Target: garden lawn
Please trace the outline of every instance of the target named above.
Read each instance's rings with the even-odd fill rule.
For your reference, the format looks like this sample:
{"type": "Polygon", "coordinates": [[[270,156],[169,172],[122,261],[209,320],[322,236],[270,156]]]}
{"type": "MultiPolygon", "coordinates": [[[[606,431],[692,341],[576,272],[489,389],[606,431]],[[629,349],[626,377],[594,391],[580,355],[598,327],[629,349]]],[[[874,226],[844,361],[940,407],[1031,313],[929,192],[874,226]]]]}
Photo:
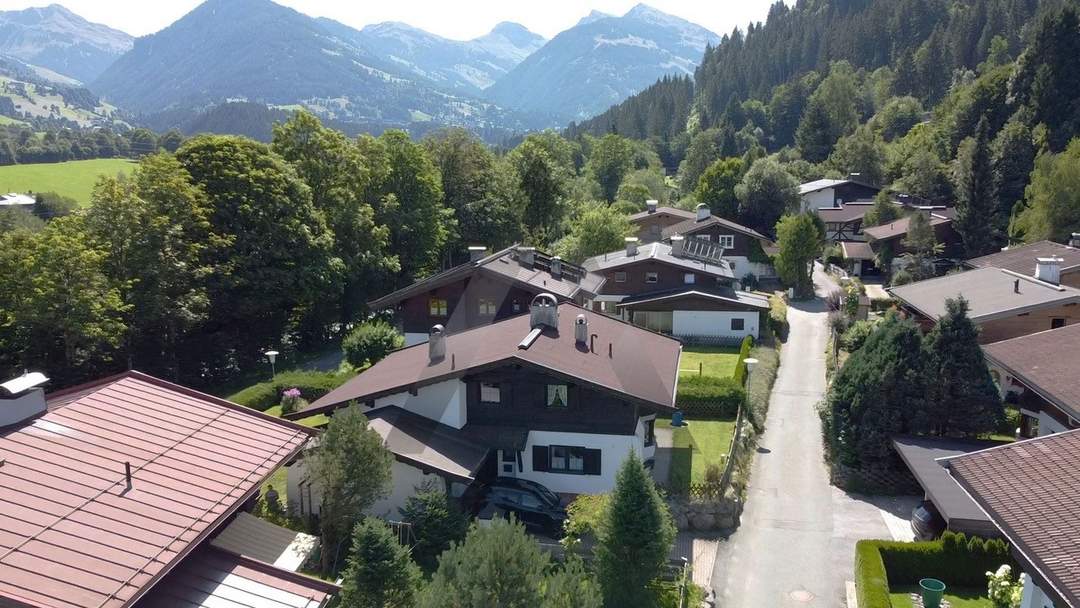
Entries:
{"type": "Polygon", "coordinates": [[[134,162],[124,159],[95,159],[52,163],[19,164],[0,167],[0,192],[54,192],[74,199],[84,206],[89,203],[93,187],[101,175],[115,176],[119,173],[130,174],[136,166],[134,162]]]}
{"type": "Polygon", "coordinates": [[[699,371],[699,364],[705,375],[711,375],[719,377],[733,377],[738,360],[739,352],[739,346],[724,347],[704,346],[697,346],[693,347],[684,347],[681,358],[680,375],[697,375],[699,371]]]}
{"type": "MultiPolygon", "coordinates": [[[[955,589],[947,589],[943,599],[948,601],[952,608],[993,608],[993,604],[986,594],[986,589],[966,588],[959,588],[955,589]]],[[[918,593],[920,589],[916,586],[898,586],[890,589],[890,600],[892,608],[914,608],[910,597],[910,593],[918,593]]]]}
{"type": "Polygon", "coordinates": [[[689,420],[687,426],[672,428],[669,419],[657,419],[656,428],[671,428],[673,433],[673,446],[672,459],[668,482],[669,487],[674,490],[687,490],[691,483],[704,483],[707,465],[714,463],[723,468],[734,430],[735,420],[689,420]]]}

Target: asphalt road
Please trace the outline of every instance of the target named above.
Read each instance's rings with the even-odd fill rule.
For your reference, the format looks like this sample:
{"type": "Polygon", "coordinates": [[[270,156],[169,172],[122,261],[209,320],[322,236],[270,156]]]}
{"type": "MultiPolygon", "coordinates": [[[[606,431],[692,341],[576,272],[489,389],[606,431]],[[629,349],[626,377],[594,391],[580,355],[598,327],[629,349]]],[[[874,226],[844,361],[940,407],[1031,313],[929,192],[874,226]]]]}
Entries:
{"type": "Polygon", "coordinates": [[[748,497],[739,528],[721,547],[712,581],[718,608],[828,607],[845,606],[845,581],[853,578],[852,571],[855,541],[862,538],[892,538],[877,503],[902,515],[912,499],[876,500],[846,494],[830,485],[824,460],[820,421],[815,409],[826,389],[824,352],[828,333],[826,307],[820,296],[836,286],[819,269],[814,275],[819,297],[813,301],[792,303],[789,307],[790,334],[782,352],[782,361],[772,395],[765,431],[753,465],[748,497]]]}

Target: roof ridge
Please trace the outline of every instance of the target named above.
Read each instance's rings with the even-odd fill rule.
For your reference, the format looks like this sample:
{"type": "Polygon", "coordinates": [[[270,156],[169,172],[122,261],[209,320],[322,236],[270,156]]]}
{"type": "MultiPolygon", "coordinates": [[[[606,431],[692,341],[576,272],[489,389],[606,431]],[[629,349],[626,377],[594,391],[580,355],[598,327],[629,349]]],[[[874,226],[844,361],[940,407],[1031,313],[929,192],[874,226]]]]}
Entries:
{"type": "Polygon", "coordinates": [[[993,267],[988,267],[991,268],[996,269],[1003,273],[1022,279],[1034,284],[1053,289],[1059,292],[1066,292],[1072,290],[1069,286],[1047,282],[1030,275],[1026,275],[1009,269],[993,267]]]}

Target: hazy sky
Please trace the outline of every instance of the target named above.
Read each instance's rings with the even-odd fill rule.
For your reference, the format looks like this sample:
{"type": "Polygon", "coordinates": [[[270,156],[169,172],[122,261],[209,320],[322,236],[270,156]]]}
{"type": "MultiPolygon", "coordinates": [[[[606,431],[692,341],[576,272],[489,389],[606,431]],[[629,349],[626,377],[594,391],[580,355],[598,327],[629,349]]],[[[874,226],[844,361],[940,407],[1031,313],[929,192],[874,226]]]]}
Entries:
{"type": "MultiPolygon", "coordinates": [[[[635,0],[276,0],[309,15],[330,17],[354,27],[385,21],[402,21],[448,38],[468,39],[484,34],[500,21],[515,21],[548,38],[571,26],[591,10],[621,15],[636,4],[635,0]]],[[[201,0],[54,0],[91,21],[102,23],[137,36],[153,33],[165,27],[198,5],[201,0]]],[[[654,0],[647,3],[658,9],[694,22],[721,34],[729,32],[736,26],[743,28],[750,22],[764,19],[773,0],[654,0]]],[[[51,0],[0,0],[0,10],[19,9],[47,4],[51,0]]]]}

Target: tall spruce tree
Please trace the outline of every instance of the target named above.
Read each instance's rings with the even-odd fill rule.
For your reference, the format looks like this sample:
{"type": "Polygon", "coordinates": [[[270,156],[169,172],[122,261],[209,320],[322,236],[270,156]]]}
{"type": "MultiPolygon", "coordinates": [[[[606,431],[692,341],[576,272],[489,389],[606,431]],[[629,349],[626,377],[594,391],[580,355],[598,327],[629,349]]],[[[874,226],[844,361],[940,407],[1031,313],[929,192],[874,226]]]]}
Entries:
{"type": "Polygon", "coordinates": [[[624,608],[643,608],[653,606],[655,598],[649,584],[661,574],[675,537],[675,528],[669,511],[639,459],[632,452],[617,472],[615,488],[608,505],[595,552],[597,568],[606,605],[624,608]]]}
{"type": "Polygon", "coordinates": [[[981,119],[974,137],[969,138],[962,143],[958,152],[954,177],[957,200],[955,226],[961,237],[966,257],[971,258],[987,254],[1000,248],[1002,240],[994,197],[992,164],[991,160],[987,120],[981,119]]]}
{"type": "Polygon", "coordinates": [[[927,398],[915,424],[923,432],[945,436],[973,436],[993,431],[1004,416],[1003,405],[986,363],[983,352],[978,343],[978,329],[968,316],[969,306],[962,297],[946,300],[946,314],[940,318],[925,340],[926,376],[934,380],[928,384],[927,398]]]}
{"type": "Polygon", "coordinates": [[[396,536],[386,523],[374,517],[366,517],[355,526],[346,569],[343,576],[340,608],[414,608],[417,594],[422,579],[419,569],[409,556],[409,550],[398,542],[396,536]]]}

